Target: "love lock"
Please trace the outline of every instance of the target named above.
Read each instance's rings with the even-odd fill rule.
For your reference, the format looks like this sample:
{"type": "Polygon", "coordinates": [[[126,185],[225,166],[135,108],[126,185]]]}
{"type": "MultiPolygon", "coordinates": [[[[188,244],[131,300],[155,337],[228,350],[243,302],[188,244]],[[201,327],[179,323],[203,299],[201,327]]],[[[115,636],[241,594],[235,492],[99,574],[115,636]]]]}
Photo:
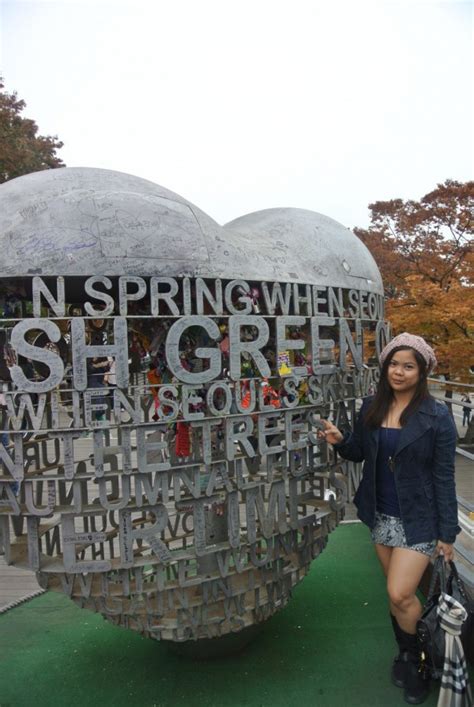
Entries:
{"type": "Polygon", "coordinates": [[[328,217],[301,209],[271,209],[244,216],[222,227],[189,202],[150,181],[100,169],[66,168],[38,172],[0,186],[0,236],[2,240],[0,360],[3,388],[0,494],[0,524],[7,563],[36,570],[41,587],[64,592],[81,607],[100,612],[107,620],[156,639],[180,642],[220,637],[255,627],[287,604],[293,587],[303,578],[344,513],[344,503],[352,495],[355,473],[316,437],[321,417],[349,427],[353,421],[356,401],[376,383],[378,353],[387,340],[381,277],[371,254],[349,230],[328,217]]]}

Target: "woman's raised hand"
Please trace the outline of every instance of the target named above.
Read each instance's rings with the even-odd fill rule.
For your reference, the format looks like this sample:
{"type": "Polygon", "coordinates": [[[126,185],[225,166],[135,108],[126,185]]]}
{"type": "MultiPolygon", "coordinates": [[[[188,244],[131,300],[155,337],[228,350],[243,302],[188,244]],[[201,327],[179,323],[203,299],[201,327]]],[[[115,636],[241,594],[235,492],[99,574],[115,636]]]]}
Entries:
{"type": "Polygon", "coordinates": [[[335,444],[340,443],[343,439],[343,435],[339,429],[333,424],[329,421],[324,419],[319,420],[324,427],[323,431],[322,429],[318,430],[318,438],[326,441],[331,444],[335,444]]]}

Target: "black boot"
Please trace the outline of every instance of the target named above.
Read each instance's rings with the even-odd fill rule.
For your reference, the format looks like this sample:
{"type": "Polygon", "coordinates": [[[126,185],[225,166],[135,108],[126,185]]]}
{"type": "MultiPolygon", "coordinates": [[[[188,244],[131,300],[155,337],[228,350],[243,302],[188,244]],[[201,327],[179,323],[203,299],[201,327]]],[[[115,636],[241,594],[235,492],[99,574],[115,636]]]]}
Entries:
{"type": "Polygon", "coordinates": [[[403,632],[403,639],[404,643],[407,647],[408,657],[407,668],[405,680],[404,698],[407,703],[412,704],[421,704],[426,700],[429,694],[429,675],[421,668],[421,660],[420,651],[416,635],[403,632]]]}
{"type": "Polygon", "coordinates": [[[400,628],[393,614],[390,615],[392,626],[396,641],[398,645],[399,651],[393,662],[391,672],[391,680],[394,685],[400,688],[404,688],[406,683],[408,670],[409,654],[408,650],[409,648],[404,640],[405,633],[400,628]]]}
{"type": "Polygon", "coordinates": [[[429,693],[429,678],[425,675],[424,671],[420,671],[420,652],[416,635],[407,633],[401,629],[395,617],[391,614],[392,625],[396,640],[399,647],[399,653],[393,663],[391,676],[393,684],[401,688],[405,688],[404,695],[404,700],[410,704],[420,704],[425,701],[429,693]]]}

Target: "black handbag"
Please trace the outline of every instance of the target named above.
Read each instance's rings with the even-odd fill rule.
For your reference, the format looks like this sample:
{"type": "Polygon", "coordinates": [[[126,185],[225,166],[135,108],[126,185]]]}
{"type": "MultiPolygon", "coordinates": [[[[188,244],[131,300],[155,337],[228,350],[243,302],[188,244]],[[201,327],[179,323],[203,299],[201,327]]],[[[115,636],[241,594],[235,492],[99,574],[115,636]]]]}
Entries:
{"type": "Polygon", "coordinates": [[[461,641],[467,648],[466,643],[469,639],[469,635],[472,631],[473,616],[469,611],[469,602],[462,582],[459,577],[457,569],[453,561],[449,563],[450,572],[447,574],[444,557],[438,556],[435,561],[432,573],[429,590],[422,614],[417,623],[417,635],[422,653],[422,663],[424,668],[433,679],[439,679],[443,672],[445,649],[445,633],[440,624],[437,612],[439,596],[443,593],[448,594],[461,604],[468,613],[468,619],[464,622],[461,634],[461,641]],[[439,583],[439,589],[435,586],[439,583]]]}

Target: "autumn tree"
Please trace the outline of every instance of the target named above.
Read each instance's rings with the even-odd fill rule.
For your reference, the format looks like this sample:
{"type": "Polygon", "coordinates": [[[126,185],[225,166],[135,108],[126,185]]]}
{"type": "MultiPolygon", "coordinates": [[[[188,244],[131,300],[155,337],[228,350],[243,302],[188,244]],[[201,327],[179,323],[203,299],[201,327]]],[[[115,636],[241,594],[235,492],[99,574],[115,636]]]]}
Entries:
{"type": "Polygon", "coordinates": [[[438,360],[438,373],[465,381],[474,362],[474,181],[464,183],[447,180],[418,201],[397,199],[370,204],[371,222],[368,229],[354,229],[355,233],[369,248],[382,273],[387,301],[387,317],[391,322],[395,334],[407,331],[419,334],[428,340],[436,349],[438,360]]]}
{"type": "Polygon", "coordinates": [[[57,140],[57,136],[46,136],[38,135],[38,127],[34,121],[20,115],[26,106],[25,101],[18,98],[16,93],[9,93],[5,91],[2,77],[0,75],[0,184],[18,176],[37,171],[65,166],[61,159],[56,155],[56,151],[62,147],[63,143],[57,140]]]}

